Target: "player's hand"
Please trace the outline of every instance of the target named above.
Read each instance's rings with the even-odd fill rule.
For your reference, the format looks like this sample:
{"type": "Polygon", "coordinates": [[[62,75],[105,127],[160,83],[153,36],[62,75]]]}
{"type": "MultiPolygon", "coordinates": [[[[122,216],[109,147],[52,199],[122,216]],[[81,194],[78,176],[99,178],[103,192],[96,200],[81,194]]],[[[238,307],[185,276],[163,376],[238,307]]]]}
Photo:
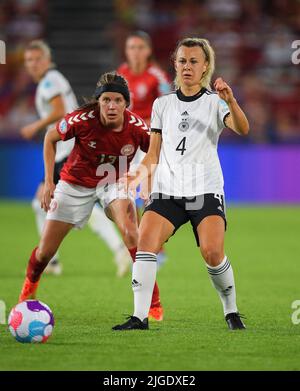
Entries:
{"type": "Polygon", "coordinates": [[[224,100],[227,104],[230,104],[233,100],[234,102],[234,98],[232,90],[228,84],[220,77],[216,79],[216,80],[214,83],[214,87],[218,94],[220,98],[224,100]]]}
{"type": "Polygon", "coordinates": [[[127,193],[132,193],[132,194],[135,198],[136,194],[136,189],[140,183],[136,174],[137,173],[128,172],[124,174],[123,177],[119,178],[118,182],[123,186],[127,193]]]}
{"type": "Polygon", "coordinates": [[[139,196],[142,200],[146,201],[149,199],[151,190],[151,177],[148,177],[143,179],[140,185],[140,192],[139,196]]]}
{"type": "Polygon", "coordinates": [[[23,127],[20,132],[22,137],[28,140],[32,139],[38,133],[39,129],[36,123],[33,123],[23,127]]]}
{"type": "Polygon", "coordinates": [[[48,212],[52,198],[54,197],[55,184],[53,182],[51,183],[45,183],[44,188],[41,205],[45,212],[48,212]]]}

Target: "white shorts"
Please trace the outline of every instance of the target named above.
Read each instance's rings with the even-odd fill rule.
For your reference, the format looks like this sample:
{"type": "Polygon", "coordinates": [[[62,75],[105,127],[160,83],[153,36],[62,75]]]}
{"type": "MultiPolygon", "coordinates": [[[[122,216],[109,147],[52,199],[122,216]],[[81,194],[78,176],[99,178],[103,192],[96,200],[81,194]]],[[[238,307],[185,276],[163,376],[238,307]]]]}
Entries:
{"type": "Polygon", "coordinates": [[[49,211],[48,211],[46,219],[49,220],[56,220],[74,224],[75,228],[81,228],[86,224],[89,219],[96,201],[99,201],[104,209],[105,210],[111,202],[117,199],[129,199],[134,203],[134,198],[125,191],[122,185],[116,183],[96,188],[89,188],[73,184],[60,180],[57,185],[54,193],[54,197],[51,202],[49,211]]]}

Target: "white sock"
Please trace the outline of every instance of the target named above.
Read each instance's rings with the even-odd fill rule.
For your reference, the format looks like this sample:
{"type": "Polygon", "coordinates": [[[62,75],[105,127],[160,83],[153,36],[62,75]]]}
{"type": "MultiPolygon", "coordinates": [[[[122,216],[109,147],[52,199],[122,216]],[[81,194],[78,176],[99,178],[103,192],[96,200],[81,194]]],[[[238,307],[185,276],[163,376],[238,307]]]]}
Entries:
{"type": "Polygon", "coordinates": [[[36,198],[35,197],[32,201],[32,208],[35,214],[37,229],[40,236],[41,236],[45,222],[46,218],[46,213],[41,207],[40,201],[36,198]]]}
{"type": "Polygon", "coordinates": [[[214,267],[207,265],[208,272],[210,276],[212,283],[216,289],[218,293],[222,303],[225,317],[229,313],[238,312],[236,302],[236,293],[235,288],[233,271],[230,263],[226,256],[225,256],[223,260],[219,265],[214,267]]]}
{"type": "MultiPolygon", "coordinates": [[[[40,201],[36,198],[34,198],[31,205],[35,215],[37,228],[40,237],[42,234],[43,230],[46,219],[46,216],[47,214],[41,207],[40,201]]],[[[59,255],[58,250],[49,262],[50,264],[53,260],[54,261],[58,260],[59,255]]]]}
{"type": "Polygon", "coordinates": [[[125,247],[120,237],[114,224],[106,215],[103,209],[99,205],[95,205],[92,211],[92,213],[88,223],[93,232],[94,232],[104,241],[114,254],[115,254],[119,251],[125,247]]]}
{"type": "Polygon", "coordinates": [[[157,265],[156,258],[156,254],[148,252],[138,251],[136,254],[136,260],[133,265],[132,276],[132,287],[134,294],[134,316],[138,318],[143,321],[144,319],[148,317],[156,276],[157,265]]]}

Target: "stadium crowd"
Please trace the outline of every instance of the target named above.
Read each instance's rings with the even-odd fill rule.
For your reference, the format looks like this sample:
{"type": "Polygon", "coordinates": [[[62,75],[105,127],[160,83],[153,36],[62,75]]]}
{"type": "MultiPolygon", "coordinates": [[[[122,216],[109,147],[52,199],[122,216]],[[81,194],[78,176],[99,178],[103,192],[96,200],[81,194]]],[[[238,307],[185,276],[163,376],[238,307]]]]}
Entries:
{"type": "Polygon", "coordinates": [[[7,56],[6,61],[7,66],[0,66],[0,138],[15,138],[19,136],[20,129],[24,124],[32,122],[37,118],[34,106],[35,85],[24,69],[24,60],[23,56],[24,46],[33,39],[45,36],[45,29],[47,17],[47,2],[43,0],[30,0],[26,1],[18,0],[9,0],[0,3],[0,39],[6,43],[7,56]]]}
{"type": "MultiPolygon", "coordinates": [[[[155,58],[161,66],[173,76],[169,57],[173,47],[180,38],[188,36],[199,36],[209,39],[216,51],[218,66],[214,77],[221,76],[231,84],[249,119],[252,131],[246,141],[225,131],[222,137],[222,142],[288,143],[300,142],[300,89],[299,66],[292,63],[292,42],[300,38],[300,2],[296,0],[275,0],[271,2],[264,0],[179,0],[175,2],[166,0],[115,0],[114,42],[117,62],[111,66],[116,69],[122,59],[124,44],[124,37],[133,30],[139,29],[147,31],[153,39],[155,58]]],[[[0,5],[0,39],[9,42],[7,61],[9,66],[0,68],[0,138],[18,137],[20,127],[34,118],[35,114],[33,98],[35,86],[26,75],[23,68],[22,47],[31,39],[43,37],[47,39],[45,28],[47,17],[47,0],[5,0],[0,5]]]]}

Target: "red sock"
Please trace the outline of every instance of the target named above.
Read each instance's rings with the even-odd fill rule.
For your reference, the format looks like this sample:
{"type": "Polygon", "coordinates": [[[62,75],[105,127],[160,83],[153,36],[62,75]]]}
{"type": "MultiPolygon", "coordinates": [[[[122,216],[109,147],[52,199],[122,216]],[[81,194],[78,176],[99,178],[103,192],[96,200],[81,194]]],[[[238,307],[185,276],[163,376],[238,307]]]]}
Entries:
{"type": "MultiPolygon", "coordinates": [[[[153,291],[152,299],[151,303],[151,307],[157,307],[161,305],[160,300],[159,290],[157,282],[155,280],[155,283],[153,291]]],[[[130,249],[127,250],[129,251],[132,258],[133,262],[135,262],[135,258],[137,250],[137,247],[130,249]]]]}
{"type": "Polygon", "coordinates": [[[128,249],[129,252],[132,258],[134,264],[135,261],[135,258],[137,250],[137,247],[133,247],[135,248],[128,249]]]}
{"type": "Polygon", "coordinates": [[[157,307],[161,306],[160,299],[160,295],[158,285],[156,281],[155,282],[155,283],[153,291],[151,304],[151,308],[153,307],[157,307]]]}
{"type": "Polygon", "coordinates": [[[27,269],[26,275],[29,280],[34,283],[38,281],[42,273],[46,267],[48,263],[43,263],[38,261],[36,257],[36,252],[38,248],[37,246],[32,252],[32,253],[30,257],[27,269]]]}

